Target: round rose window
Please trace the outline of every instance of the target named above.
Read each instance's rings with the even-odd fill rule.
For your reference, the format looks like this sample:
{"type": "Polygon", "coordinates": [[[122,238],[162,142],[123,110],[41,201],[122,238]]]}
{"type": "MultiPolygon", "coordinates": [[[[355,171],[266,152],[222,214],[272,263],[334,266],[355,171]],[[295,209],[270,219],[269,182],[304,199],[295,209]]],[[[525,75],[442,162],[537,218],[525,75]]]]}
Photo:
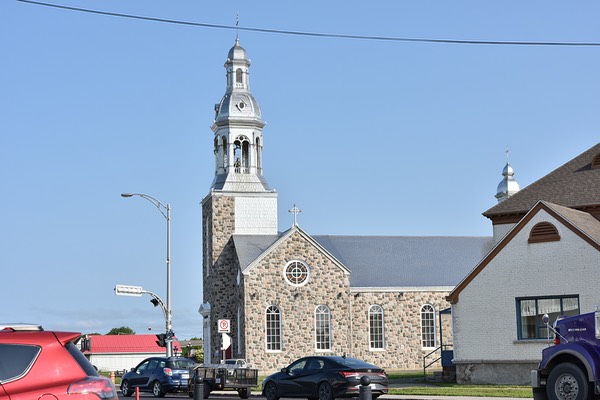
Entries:
{"type": "Polygon", "coordinates": [[[307,283],[309,274],[309,270],[307,265],[302,262],[298,261],[293,261],[286,265],[284,272],[285,278],[291,285],[296,286],[301,286],[307,283]]]}

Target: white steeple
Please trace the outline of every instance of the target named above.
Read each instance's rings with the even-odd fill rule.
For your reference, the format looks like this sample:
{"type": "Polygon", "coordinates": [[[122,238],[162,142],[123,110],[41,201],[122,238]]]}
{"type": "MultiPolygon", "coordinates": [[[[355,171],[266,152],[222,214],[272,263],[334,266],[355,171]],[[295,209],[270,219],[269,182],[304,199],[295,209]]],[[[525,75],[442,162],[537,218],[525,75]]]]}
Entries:
{"type": "Polygon", "coordinates": [[[502,181],[498,184],[496,197],[499,203],[507,199],[520,190],[518,182],[513,178],[515,172],[509,162],[508,157],[509,151],[507,147],[506,154],[506,164],[502,172],[503,177],[502,181]]]}
{"type": "Polygon", "coordinates": [[[230,50],[225,64],[227,81],[226,92],[221,101],[215,105],[215,119],[211,128],[214,133],[215,177],[212,186],[213,190],[244,192],[271,192],[262,170],[262,155],[263,143],[262,130],[265,125],[261,117],[261,112],[259,104],[250,92],[249,79],[249,71],[250,61],[247,57],[245,49],[240,45],[237,37],[235,44],[230,50]]]}

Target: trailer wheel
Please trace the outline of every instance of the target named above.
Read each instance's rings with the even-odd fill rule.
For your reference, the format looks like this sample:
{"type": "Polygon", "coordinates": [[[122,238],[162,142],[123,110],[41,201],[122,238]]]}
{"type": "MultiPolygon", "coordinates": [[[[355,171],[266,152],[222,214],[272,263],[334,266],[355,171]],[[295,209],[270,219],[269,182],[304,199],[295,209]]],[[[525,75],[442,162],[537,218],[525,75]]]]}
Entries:
{"type": "Polygon", "coordinates": [[[250,390],[247,388],[242,388],[238,390],[239,397],[242,399],[248,399],[250,396],[250,390]]]}
{"type": "Polygon", "coordinates": [[[551,372],[548,378],[547,385],[547,392],[549,400],[587,400],[589,391],[589,384],[585,375],[579,367],[571,363],[564,363],[556,366],[551,372]]]}

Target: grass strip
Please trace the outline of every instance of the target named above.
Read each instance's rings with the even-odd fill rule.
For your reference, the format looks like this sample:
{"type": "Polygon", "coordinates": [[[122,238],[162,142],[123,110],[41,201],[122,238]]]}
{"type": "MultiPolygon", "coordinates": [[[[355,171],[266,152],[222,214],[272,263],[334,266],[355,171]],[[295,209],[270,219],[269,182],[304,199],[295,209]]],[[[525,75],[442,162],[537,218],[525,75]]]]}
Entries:
{"type": "Polygon", "coordinates": [[[425,386],[421,386],[417,385],[398,388],[389,388],[389,394],[400,395],[446,396],[458,396],[481,397],[501,397],[524,398],[532,398],[532,392],[531,387],[527,386],[484,385],[462,385],[447,383],[431,384],[425,386]]]}

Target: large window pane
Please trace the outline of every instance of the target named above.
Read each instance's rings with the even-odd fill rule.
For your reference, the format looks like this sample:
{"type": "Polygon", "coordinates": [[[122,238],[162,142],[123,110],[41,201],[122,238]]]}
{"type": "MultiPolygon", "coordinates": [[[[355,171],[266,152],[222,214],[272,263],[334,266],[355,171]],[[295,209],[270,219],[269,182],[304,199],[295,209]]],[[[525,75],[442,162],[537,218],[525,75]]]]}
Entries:
{"type": "Polygon", "coordinates": [[[579,300],[578,296],[556,296],[554,297],[525,298],[517,299],[517,309],[519,313],[518,320],[519,329],[518,334],[518,339],[544,339],[549,338],[551,334],[543,322],[542,318],[544,314],[548,314],[550,322],[555,321],[559,315],[571,316],[579,314],[579,300]]]}
{"type": "Polygon", "coordinates": [[[266,350],[278,351],[282,349],[281,342],[281,312],[277,306],[269,306],[266,311],[266,350]]]}
{"type": "Polygon", "coordinates": [[[316,350],[331,350],[330,320],[330,311],[328,307],[323,305],[319,305],[315,311],[315,320],[316,342],[316,350]]]}
{"type": "Polygon", "coordinates": [[[422,348],[435,348],[436,344],[435,329],[435,311],[432,305],[424,305],[421,309],[421,326],[422,348]]]}

